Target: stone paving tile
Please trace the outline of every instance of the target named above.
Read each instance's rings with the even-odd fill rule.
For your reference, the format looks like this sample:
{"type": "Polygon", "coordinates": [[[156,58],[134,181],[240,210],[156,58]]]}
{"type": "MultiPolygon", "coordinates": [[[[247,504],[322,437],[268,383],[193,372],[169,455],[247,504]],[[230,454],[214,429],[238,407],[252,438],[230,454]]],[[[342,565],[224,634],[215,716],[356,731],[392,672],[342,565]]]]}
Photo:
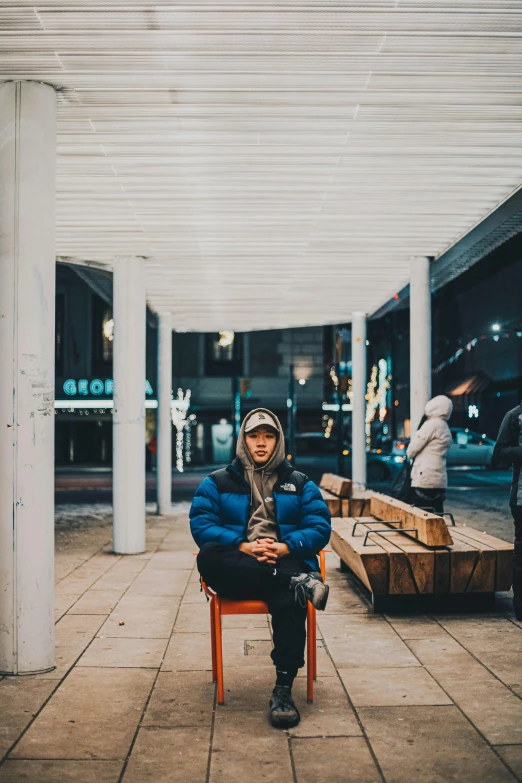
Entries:
{"type": "Polygon", "coordinates": [[[367,744],[363,738],[353,737],[324,737],[308,739],[293,738],[291,744],[298,783],[381,783],[381,778],[373,760],[367,744]]]}
{"type": "Polygon", "coordinates": [[[183,594],[189,579],[190,574],[190,570],[166,569],[167,570],[145,568],[136,578],[128,591],[127,595],[162,596],[181,597],[183,594]]]}
{"type": "Polygon", "coordinates": [[[438,666],[446,666],[451,667],[458,665],[461,667],[467,664],[472,666],[475,661],[472,655],[460,644],[446,634],[444,637],[413,639],[407,641],[408,646],[423,665],[429,666],[433,665],[438,666]]]}
{"type": "Polygon", "coordinates": [[[87,590],[93,586],[96,581],[100,578],[99,574],[93,574],[81,576],[77,576],[74,570],[70,575],[66,576],[55,588],[55,593],[59,596],[80,596],[87,590]]]}
{"type": "Polygon", "coordinates": [[[167,648],[164,660],[161,667],[162,671],[195,671],[211,670],[211,655],[210,634],[186,633],[179,633],[176,631],[172,635],[167,648]]]}
{"type": "Polygon", "coordinates": [[[335,591],[331,590],[325,614],[327,615],[334,614],[368,614],[368,604],[362,601],[361,598],[352,592],[342,592],[340,589],[335,591]]]}
{"type": "Polygon", "coordinates": [[[428,638],[432,639],[441,637],[442,638],[450,639],[447,631],[443,628],[433,619],[423,615],[410,617],[397,617],[392,615],[385,617],[402,639],[407,640],[414,640],[428,638]]]}
{"type": "Polygon", "coordinates": [[[64,681],[22,738],[12,753],[12,757],[46,759],[125,759],[155,677],[155,671],[140,669],[103,669],[75,668],[64,681]]]}
{"type": "Polygon", "coordinates": [[[224,630],[236,628],[263,628],[268,627],[268,615],[227,615],[222,618],[222,626],[224,630]]]}
{"type": "Polygon", "coordinates": [[[127,589],[145,566],[146,562],[140,559],[139,556],[126,556],[126,558],[116,562],[114,566],[101,576],[91,588],[98,590],[127,589]]]}
{"type": "Polygon", "coordinates": [[[250,783],[294,783],[286,733],[271,727],[268,721],[267,708],[263,705],[258,712],[229,710],[225,707],[217,707],[214,731],[209,783],[250,783]]]}
{"type": "Polygon", "coordinates": [[[349,668],[355,666],[381,666],[396,667],[419,666],[419,662],[385,620],[379,617],[359,615],[332,616],[322,615],[319,620],[319,624],[328,649],[337,668],[349,668]]]}
{"type": "Polygon", "coordinates": [[[425,669],[418,667],[396,668],[365,668],[339,669],[339,674],[355,707],[364,706],[438,705],[453,703],[425,669]]]}
{"type": "Polygon", "coordinates": [[[196,583],[191,580],[193,571],[191,573],[183,598],[183,603],[187,603],[187,602],[200,604],[207,605],[207,611],[208,609],[208,602],[205,595],[201,589],[199,582],[196,583]]]}
{"type": "Polygon", "coordinates": [[[495,748],[501,757],[508,765],[519,780],[522,780],[522,745],[512,745],[498,746],[495,748]]]}
{"type": "Polygon", "coordinates": [[[476,783],[481,780],[490,783],[513,783],[513,777],[457,708],[453,706],[412,706],[408,707],[361,707],[358,712],[387,783],[476,783]]]}
{"type": "Polygon", "coordinates": [[[268,626],[266,628],[228,629],[223,632],[223,656],[224,666],[247,666],[268,664],[273,666],[269,656],[272,646],[270,632],[268,626]]]}
{"type": "Polygon", "coordinates": [[[195,604],[182,604],[176,622],[176,631],[181,632],[208,632],[210,625],[210,615],[208,605],[205,601],[200,606],[195,604]]]}
{"type": "Polygon", "coordinates": [[[163,551],[159,548],[151,558],[147,566],[148,569],[157,569],[164,570],[169,568],[182,569],[193,569],[197,560],[192,552],[184,551],[163,551]]]}
{"type": "Polygon", "coordinates": [[[35,760],[8,759],[0,769],[0,783],[118,783],[120,773],[123,765],[123,761],[97,761],[35,760]]]}
{"type": "Polygon", "coordinates": [[[500,616],[489,617],[443,618],[440,623],[465,647],[472,653],[477,654],[502,651],[503,652],[522,652],[522,629],[500,616]]]}
{"type": "Polygon", "coordinates": [[[197,672],[185,672],[182,676],[177,672],[160,672],[154,687],[142,724],[146,726],[161,726],[165,727],[188,726],[198,726],[205,727],[211,725],[215,691],[215,685],[212,680],[209,672],[197,672]]]}
{"type": "Polygon", "coordinates": [[[85,668],[151,668],[155,669],[159,668],[168,642],[165,638],[158,639],[152,638],[108,638],[96,637],[79,661],[76,667],[85,668]]]}
{"type": "Polygon", "coordinates": [[[271,661],[265,661],[258,665],[247,665],[239,667],[224,667],[225,708],[229,710],[263,712],[267,712],[269,699],[275,683],[275,669],[271,661]]]}
{"type": "Polygon", "coordinates": [[[301,715],[301,723],[296,727],[290,730],[290,735],[294,737],[320,737],[361,736],[362,732],[354,712],[348,701],[346,694],[338,677],[334,678],[319,678],[314,684],[314,703],[308,704],[306,698],[306,680],[299,678],[294,684],[293,693],[301,715]]]}
{"type": "Polygon", "coordinates": [[[125,594],[99,632],[99,637],[138,638],[169,638],[174,624],[179,605],[179,598],[164,596],[155,596],[131,595],[125,594]]]}
{"type": "Polygon", "coordinates": [[[54,615],[55,623],[59,621],[73,606],[82,594],[77,591],[67,592],[59,592],[55,590],[54,605],[54,615]]]}
{"type": "Polygon", "coordinates": [[[67,615],[61,618],[55,627],[55,660],[56,668],[51,671],[37,676],[42,679],[61,679],[67,672],[91,642],[103,623],[105,617],[92,615],[67,615]]]}
{"type": "Polygon", "coordinates": [[[476,662],[474,666],[460,666],[454,669],[430,666],[430,672],[454,701],[491,744],[501,744],[522,743],[522,700],[476,662]]]}
{"type": "MultiPolygon", "coordinates": [[[[318,639],[317,644],[317,674],[319,678],[333,677],[337,677],[337,672],[330,656],[328,655],[324,641],[318,639]]],[[[306,678],[306,666],[299,670],[298,679],[302,678],[306,678]]]]}
{"type": "Polygon", "coordinates": [[[117,604],[124,592],[124,588],[113,590],[89,590],[80,597],[73,606],[69,609],[68,614],[94,615],[96,614],[109,615],[117,604]]]}
{"type": "Polygon", "coordinates": [[[522,652],[511,651],[506,653],[502,651],[493,651],[485,653],[478,653],[477,658],[500,679],[507,685],[518,692],[522,687],[522,652]]]}
{"type": "Polygon", "coordinates": [[[140,729],[127,767],[123,777],[123,783],[205,783],[208,765],[210,728],[153,728],[145,727],[140,729]]]}
{"type": "Polygon", "coordinates": [[[30,722],[57,685],[56,681],[41,678],[37,675],[25,677],[5,677],[0,682],[0,759],[4,756],[30,722]]]}

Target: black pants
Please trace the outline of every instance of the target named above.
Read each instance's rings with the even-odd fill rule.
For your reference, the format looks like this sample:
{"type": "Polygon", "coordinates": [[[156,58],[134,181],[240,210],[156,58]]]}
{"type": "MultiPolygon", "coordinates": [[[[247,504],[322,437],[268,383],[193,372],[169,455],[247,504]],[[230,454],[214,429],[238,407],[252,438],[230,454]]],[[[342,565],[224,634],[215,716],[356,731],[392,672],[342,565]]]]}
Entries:
{"type": "Polygon", "coordinates": [[[514,605],[517,615],[522,613],[522,506],[511,506],[515,527],[514,553],[513,560],[513,579],[514,605]]]}
{"type": "Polygon", "coordinates": [[[255,558],[234,547],[224,546],[217,543],[207,543],[201,549],[197,558],[198,569],[205,582],[222,597],[239,600],[261,600],[267,603],[272,620],[274,647],[271,656],[276,667],[286,671],[295,672],[304,665],[304,652],[306,637],[306,609],[295,602],[294,591],[289,589],[291,576],[312,570],[308,565],[288,556],[278,561],[276,568],[260,562],[255,558]]]}
{"type": "Polygon", "coordinates": [[[444,510],[443,505],[445,497],[445,490],[442,488],[423,488],[411,487],[410,503],[411,503],[421,508],[432,508],[437,514],[442,514],[444,510]]]}

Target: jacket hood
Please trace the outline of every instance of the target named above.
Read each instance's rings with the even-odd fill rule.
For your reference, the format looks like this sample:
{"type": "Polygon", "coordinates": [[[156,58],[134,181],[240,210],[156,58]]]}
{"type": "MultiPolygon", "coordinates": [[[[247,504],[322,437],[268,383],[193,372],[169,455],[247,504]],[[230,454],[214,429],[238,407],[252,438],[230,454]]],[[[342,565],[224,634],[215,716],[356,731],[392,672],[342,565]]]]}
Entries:
{"type": "Polygon", "coordinates": [[[273,473],[285,459],[285,443],[283,430],[280,422],[276,415],[270,410],[262,408],[258,408],[250,412],[243,420],[237,444],[236,453],[244,468],[248,471],[255,469],[262,469],[266,475],[273,473]],[[278,437],[276,446],[272,455],[268,461],[264,466],[257,468],[255,463],[248,450],[245,437],[245,426],[252,415],[260,412],[266,413],[271,416],[277,425],[278,433],[278,437]]]}
{"type": "Polygon", "coordinates": [[[453,403],[446,395],[438,395],[428,401],[425,407],[425,413],[428,419],[437,418],[441,418],[448,422],[453,410],[453,403]]]}

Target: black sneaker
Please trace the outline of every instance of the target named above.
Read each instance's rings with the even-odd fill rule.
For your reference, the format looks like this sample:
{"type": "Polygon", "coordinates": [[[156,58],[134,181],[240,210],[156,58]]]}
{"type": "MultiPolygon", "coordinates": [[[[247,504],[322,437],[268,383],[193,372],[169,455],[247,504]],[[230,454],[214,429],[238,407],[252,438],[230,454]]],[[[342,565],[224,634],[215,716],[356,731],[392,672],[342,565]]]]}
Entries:
{"type": "Polygon", "coordinates": [[[299,724],[300,720],[300,715],[294,702],[292,697],[291,688],[287,686],[276,685],[273,690],[269,705],[270,711],[270,719],[273,726],[277,728],[285,729],[293,727],[299,724]]]}
{"type": "Polygon", "coordinates": [[[290,588],[295,590],[295,601],[305,608],[309,600],[315,608],[319,610],[324,610],[328,599],[329,590],[329,586],[324,584],[320,573],[316,572],[302,573],[291,578],[290,584],[290,588]]]}

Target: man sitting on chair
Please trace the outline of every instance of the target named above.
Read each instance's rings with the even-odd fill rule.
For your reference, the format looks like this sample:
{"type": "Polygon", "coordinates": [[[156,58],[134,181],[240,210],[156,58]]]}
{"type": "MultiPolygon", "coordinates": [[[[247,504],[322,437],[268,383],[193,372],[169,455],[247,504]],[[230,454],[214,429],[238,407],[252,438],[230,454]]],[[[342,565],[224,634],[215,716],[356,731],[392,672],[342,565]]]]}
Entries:
{"type": "Polygon", "coordinates": [[[267,409],[259,408],[246,415],[242,425],[237,446],[237,458],[225,469],[217,470],[204,480],[197,490],[190,510],[191,532],[200,550],[197,561],[199,571],[204,581],[222,597],[237,600],[261,600],[266,602],[272,618],[274,647],[271,656],[276,667],[276,683],[270,701],[271,724],[282,729],[297,725],[301,718],[290,693],[298,669],[304,665],[305,625],[308,599],[316,609],[325,609],[329,589],[318,572],[317,554],[329,541],[331,529],[330,514],[317,486],[302,473],[295,470],[285,458],[284,434],[279,419],[267,409]]]}

